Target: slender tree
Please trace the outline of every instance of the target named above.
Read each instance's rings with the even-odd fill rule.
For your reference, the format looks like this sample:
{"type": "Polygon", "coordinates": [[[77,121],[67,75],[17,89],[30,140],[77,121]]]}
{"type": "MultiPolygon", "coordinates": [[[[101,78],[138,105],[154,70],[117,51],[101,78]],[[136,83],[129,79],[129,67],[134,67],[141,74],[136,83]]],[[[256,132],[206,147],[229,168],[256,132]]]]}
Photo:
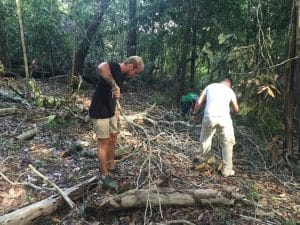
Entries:
{"type": "Polygon", "coordinates": [[[6,42],[7,44],[6,24],[6,15],[4,7],[4,5],[1,0],[0,3],[0,61],[3,60],[5,66],[5,60],[7,56],[7,47],[6,42]]]}
{"type": "Polygon", "coordinates": [[[104,15],[110,3],[110,0],[100,0],[97,8],[94,17],[86,30],[86,34],[80,45],[78,50],[76,54],[74,66],[74,74],[75,76],[82,75],[84,62],[86,57],[93,38],[98,28],[102,21],[104,15]]]}
{"type": "MultiPolygon", "coordinates": [[[[293,153],[293,144],[294,136],[293,134],[295,126],[294,123],[294,112],[295,96],[294,92],[295,84],[295,62],[291,61],[286,64],[285,73],[285,116],[286,119],[285,124],[285,147],[290,155],[293,153]]],[[[296,54],[296,28],[297,18],[296,1],[294,1],[292,9],[289,34],[288,53],[288,58],[293,58],[296,54]]]]}
{"type": "Polygon", "coordinates": [[[178,89],[176,95],[176,101],[179,102],[180,97],[184,94],[185,88],[186,71],[187,63],[187,57],[190,50],[191,40],[191,35],[190,37],[191,29],[191,22],[192,20],[191,15],[192,17],[191,9],[192,7],[191,0],[186,3],[186,9],[187,15],[183,29],[184,30],[183,32],[182,47],[180,59],[178,66],[177,74],[178,80],[177,78],[178,85],[177,83],[178,89]]]}
{"type": "Polygon", "coordinates": [[[137,22],[136,17],[137,5],[137,1],[135,0],[129,0],[129,25],[128,38],[127,51],[127,55],[128,57],[134,55],[136,55],[137,45],[137,22]]]}
{"type": "Polygon", "coordinates": [[[25,69],[25,74],[28,81],[30,78],[28,63],[27,55],[26,50],[24,34],[23,22],[22,19],[21,6],[20,1],[22,0],[16,0],[16,5],[17,13],[19,24],[21,40],[22,49],[23,53],[23,57],[25,69]]]}
{"type": "MultiPolygon", "coordinates": [[[[195,68],[197,53],[197,29],[196,12],[196,7],[194,7],[190,10],[192,10],[191,15],[192,18],[191,19],[192,24],[191,25],[192,38],[191,45],[192,43],[191,58],[190,75],[190,88],[193,88],[195,83],[195,72],[196,68],[195,68]]],[[[192,4],[195,5],[195,0],[192,0],[192,4]]]]}
{"type": "MultiPolygon", "coordinates": [[[[299,99],[300,93],[300,59],[298,58],[296,62],[295,72],[296,80],[295,94],[296,104],[296,110],[295,114],[297,122],[297,138],[298,144],[297,142],[298,148],[298,154],[300,154],[300,97],[299,99]]],[[[296,37],[296,55],[299,56],[300,54],[300,0],[297,0],[296,3],[297,9],[296,7],[297,13],[297,18],[296,23],[295,25],[297,30],[296,31],[297,36],[296,37]]]]}

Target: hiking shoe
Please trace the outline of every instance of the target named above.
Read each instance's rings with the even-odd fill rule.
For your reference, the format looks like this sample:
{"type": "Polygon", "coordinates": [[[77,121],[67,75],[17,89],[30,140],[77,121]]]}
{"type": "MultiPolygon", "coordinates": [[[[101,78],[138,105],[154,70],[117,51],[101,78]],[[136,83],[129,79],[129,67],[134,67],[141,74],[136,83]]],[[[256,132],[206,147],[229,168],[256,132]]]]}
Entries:
{"type": "Polygon", "coordinates": [[[117,190],[119,186],[118,185],[117,181],[115,181],[112,177],[108,176],[104,176],[106,177],[102,177],[101,180],[103,183],[102,185],[108,188],[117,190]]]}
{"type": "Polygon", "coordinates": [[[221,172],[224,177],[233,176],[234,176],[235,172],[234,170],[228,171],[230,172],[222,170],[221,172]]]}

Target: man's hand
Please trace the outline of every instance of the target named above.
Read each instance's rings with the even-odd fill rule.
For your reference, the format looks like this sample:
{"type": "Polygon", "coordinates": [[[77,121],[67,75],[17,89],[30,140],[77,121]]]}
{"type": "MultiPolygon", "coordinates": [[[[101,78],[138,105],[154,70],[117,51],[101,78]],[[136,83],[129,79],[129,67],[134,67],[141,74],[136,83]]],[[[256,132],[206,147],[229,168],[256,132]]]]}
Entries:
{"type": "Polygon", "coordinates": [[[112,98],[115,99],[119,99],[121,96],[120,89],[116,84],[112,89],[112,98]]]}
{"type": "Polygon", "coordinates": [[[191,120],[192,122],[196,122],[199,121],[199,115],[191,115],[191,120]]]}

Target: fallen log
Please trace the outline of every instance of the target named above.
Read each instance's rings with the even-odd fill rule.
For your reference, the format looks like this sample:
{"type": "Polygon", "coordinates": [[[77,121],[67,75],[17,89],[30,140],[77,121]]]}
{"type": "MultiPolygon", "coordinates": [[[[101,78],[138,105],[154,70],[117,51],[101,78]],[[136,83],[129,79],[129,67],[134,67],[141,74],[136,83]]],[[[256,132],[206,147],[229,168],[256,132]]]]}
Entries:
{"type": "MultiPolygon", "coordinates": [[[[34,220],[41,216],[49,215],[55,211],[59,208],[63,207],[65,205],[65,201],[61,195],[53,195],[44,200],[40,201],[19,209],[10,213],[0,216],[0,225],[25,225],[32,224],[34,220]]],[[[88,180],[73,187],[64,190],[64,193],[70,197],[74,201],[78,200],[83,197],[87,190],[89,190],[95,187],[98,180],[99,179],[95,176],[88,180]]]]}
{"type": "Polygon", "coordinates": [[[89,142],[80,140],[76,140],[69,149],[68,149],[60,154],[60,157],[64,158],[72,155],[79,152],[79,151],[83,151],[82,150],[90,145],[89,142]]]}
{"type": "Polygon", "coordinates": [[[9,114],[13,114],[17,113],[17,108],[12,107],[10,108],[1,108],[0,111],[0,116],[9,115],[9,114]]]}
{"type": "Polygon", "coordinates": [[[93,211],[101,211],[105,210],[110,211],[116,211],[129,209],[136,208],[146,207],[146,205],[157,206],[168,206],[185,207],[189,207],[197,204],[206,205],[218,205],[229,206],[234,204],[235,199],[225,197],[220,191],[212,189],[193,189],[183,190],[179,191],[171,188],[155,188],[151,189],[138,189],[130,190],[121,194],[115,196],[98,204],[88,207],[93,209],[93,211]]]}
{"type": "Polygon", "coordinates": [[[33,128],[33,129],[27,131],[23,133],[16,137],[19,141],[24,141],[28,140],[32,138],[38,133],[38,129],[37,128],[33,128]]]}

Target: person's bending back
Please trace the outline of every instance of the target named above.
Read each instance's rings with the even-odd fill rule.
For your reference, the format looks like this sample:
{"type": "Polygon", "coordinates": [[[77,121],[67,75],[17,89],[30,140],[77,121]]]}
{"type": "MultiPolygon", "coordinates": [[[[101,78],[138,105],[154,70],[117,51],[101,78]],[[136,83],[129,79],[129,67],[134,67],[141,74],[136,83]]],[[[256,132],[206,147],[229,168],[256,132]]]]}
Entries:
{"type": "Polygon", "coordinates": [[[199,96],[195,93],[191,92],[187,94],[182,96],[181,98],[180,107],[181,114],[184,118],[185,115],[189,115],[191,109],[192,111],[194,108],[195,103],[199,96]]]}

